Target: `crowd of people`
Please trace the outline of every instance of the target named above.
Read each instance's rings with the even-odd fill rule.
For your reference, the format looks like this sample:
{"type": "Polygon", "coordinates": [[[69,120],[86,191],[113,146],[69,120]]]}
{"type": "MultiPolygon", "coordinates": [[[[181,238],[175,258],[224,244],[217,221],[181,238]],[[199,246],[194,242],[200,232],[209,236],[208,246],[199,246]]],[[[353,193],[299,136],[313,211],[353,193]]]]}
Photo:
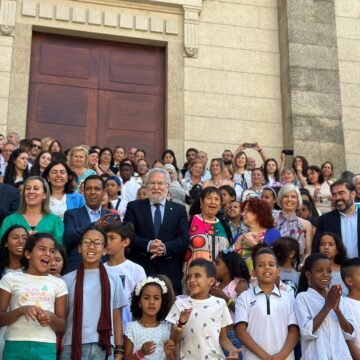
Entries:
{"type": "Polygon", "coordinates": [[[270,157],[258,143],[244,143],[233,151],[226,149],[220,157],[209,160],[206,152],[195,148],[187,148],[185,165],[179,166],[174,151],[168,149],[150,165],[144,149],[79,145],[67,150],[54,137],[23,139],[14,131],[6,137],[0,134],[0,356],[5,360],[58,359],[89,360],[112,359],[159,359],[163,360],[248,359],[276,360],[281,359],[360,359],[360,210],[360,175],[346,171],[336,180],[332,162],[310,165],[305,157],[282,151],[279,160],[270,157]],[[250,152],[257,152],[263,161],[258,165],[250,152]],[[291,167],[287,167],[287,156],[293,156],[291,167]]]}

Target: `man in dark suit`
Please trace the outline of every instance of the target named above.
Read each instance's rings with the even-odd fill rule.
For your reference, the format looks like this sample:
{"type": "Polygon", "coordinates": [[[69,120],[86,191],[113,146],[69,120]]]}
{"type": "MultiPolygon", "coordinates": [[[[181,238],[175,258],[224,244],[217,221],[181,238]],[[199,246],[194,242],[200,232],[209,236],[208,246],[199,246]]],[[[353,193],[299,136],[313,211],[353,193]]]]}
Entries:
{"type": "Polygon", "coordinates": [[[5,217],[9,215],[18,210],[19,206],[20,198],[20,194],[18,189],[12,186],[5,184],[0,184],[0,227],[5,217]]]}
{"type": "Polygon", "coordinates": [[[358,211],[354,201],[356,194],[353,184],[340,180],[338,180],[331,185],[331,192],[336,210],[334,210],[321,216],[318,221],[316,237],[315,237],[314,241],[318,241],[321,233],[326,232],[331,232],[341,237],[347,249],[347,254],[349,258],[358,257],[360,253],[360,212],[358,211]]]}
{"type": "Polygon", "coordinates": [[[162,169],[151,169],[147,175],[145,182],[147,189],[148,199],[129,202],[125,215],[124,221],[128,221],[134,223],[135,233],[135,237],[130,246],[130,250],[129,259],[141,265],[145,270],[148,275],[164,274],[168,276],[172,282],[174,289],[177,294],[181,293],[182,266],[185,252],[189,244],[189,228],[185,206],[166,200],[170,183],[170,177],[166,170],[162,169]]]}
{"type": "Polygon", "coordinates": [[[80,243],[83,233],[92,226],[104,227],[112,217],[119,219],[118,217],[109,211],[102,208],[101,206],[104,190],[104,184],[102,178],[96,175],[91,175],[84,180],[84,196],[86,204],[83,207],[69,210],[66,211],[64,215],[64,231],[63,242],[68,254],[68,264],[66,272],[72,271],[78,268],[82,261],[82,259],[78,251],[78,246],[80,243]]]}

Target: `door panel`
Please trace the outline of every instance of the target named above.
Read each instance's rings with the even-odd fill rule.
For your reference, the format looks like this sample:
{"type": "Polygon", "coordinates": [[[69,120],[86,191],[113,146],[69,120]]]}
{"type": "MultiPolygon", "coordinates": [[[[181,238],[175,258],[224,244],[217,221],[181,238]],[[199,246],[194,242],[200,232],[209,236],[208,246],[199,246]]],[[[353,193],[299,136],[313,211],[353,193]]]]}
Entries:
{"type": "Polygon", "coordinates": [[[150,161],[160,156],[164,148],[165,134],[165,49],[160,47],[135,45],[62,36],[34,33],[33,35],[27,128],[27,137],[43,136],[51,136],[62,142],[65,148],[83,143],[90,145],[108,146],[113,147],[119,145],[127,147],[133,146],[145,149],[149,154],[150,161]]]}

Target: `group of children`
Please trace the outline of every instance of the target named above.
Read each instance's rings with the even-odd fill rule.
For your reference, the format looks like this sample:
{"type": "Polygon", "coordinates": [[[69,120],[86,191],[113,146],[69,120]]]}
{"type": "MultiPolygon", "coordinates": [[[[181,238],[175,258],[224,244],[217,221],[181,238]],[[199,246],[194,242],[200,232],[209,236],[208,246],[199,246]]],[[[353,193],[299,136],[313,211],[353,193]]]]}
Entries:
{"type": "Polygon", "coordinates": [[[302,359],[360,359],[360,258],[343,261],[341,243],[329,233],[321,237],[318,251],[306,258],[299,279],[297,269],[299,248],[288,239],[280,239],[274,244],[274,251],[266,247],[259,249],[253,256],[253,271],[251,275],[242,258],[230,248],[220,252],[213,263],[203,259],[195,259],[189,266],[186,276],[186,294],[175,297],[170,281],[163,275],[148,277],[140,266],[126,259],[126,251],[135,233],[130,223],[113,223],[104,229],[90,228],[83,234],[79,249],[84,262],[77,270],[62,276],[66,257],[62,248],[58,248],[50,234],[40,233],[29,236],[23,227],[15,225],[4,234],[0,248],[0,326],[5,329],[3,360],[60,359],[84,360],[121,359],[201,360],[206,359],[295,359],[294,350],[300,339],[302,359]],[[285,286],[288,281],[298,285],[297,296],[285,286]],[[341,273],[341,280],[332,281],[332,274],[341,273]],[[105,255],[110,256],[103,265],[102,260],[105,255]],[[342,296],[348,288],[348,297],[342,296]]]}

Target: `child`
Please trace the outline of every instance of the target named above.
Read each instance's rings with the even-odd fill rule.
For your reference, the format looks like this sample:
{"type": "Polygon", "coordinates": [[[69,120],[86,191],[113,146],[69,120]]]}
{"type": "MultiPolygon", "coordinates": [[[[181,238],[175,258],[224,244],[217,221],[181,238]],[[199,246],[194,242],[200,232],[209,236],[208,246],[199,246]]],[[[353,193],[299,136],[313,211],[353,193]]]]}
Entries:
{"type": "Polygon", "coordinates": [[[276,190],[272,187],[264,187],[261,194],[261,200],[263,200],[270,205],[270,207],[272,211],[272,215],[275,220],[276,220],[279,214],[280,210],[276,209],[277,204],[276,203],[277,198],[277,194],[276,190]]]}
{"type": "Polygon", "coordinates": [[[148,197],[146,185],[145,187],[144,185],[140,187],[137,191],[136,199],[139,200],[147,199],[148,197]]]}
{"type": "Polygon", "coordinates": [[[119,193],[121,190],[121,180],[116,176],[109,176],[106,181],[105,184],[105,189],[108,195],[109,201],[111,202],[112,206],[113,209],[118,210],[120,205],[121,199],[119,195],[119,193]]]}
{"type": "Polygon", "coordinates": [[[232,201],[229,205],[227,210],[227,214],[228,222],[232,235],[233,239],[237,238],[237,237],[240,233],[242,229],[241,218],[241,207],[239,202],[237,201],[232,201]]]}
{"type": "Polygon", "coordinates": [[[360,360],[360,258],[358,257],[343,261],[341,267],[341,274],[343,282],[345,283],[349,290],[348,296],[345,300],[346,306],[351,310],[354,321],[354,329],[356,334],[356,338],[352,341],[347,342],[352,355],[353,359],[360,360]]]}
{"type": "Polygon", "coordinates": [[[229,185],[223,185],[219,187],[219,188],[221,195],[221,201],[222,209],[219,211],[222,211],[225,218],[226,217],[228,216],[227,210],[228,212],[228,208],[231,203],[236,200],[236,193],[233,187],[229,185]]]}
{"type": "Polygon", "coordinates": [[[139,265],[127,259],[125,255],[126,250],[130,245],[134,237],[134,228],[132,223],[127,222],[115,222],[105,227],[105,230],[108,238],[106,250],[110,258],[104,265],[106,269],[114,274],[121,279],[123,291],[127,300],[128,298],[128,304],[122,308],[122,313],[123,329],[126,325],[131,320],[132,316],[130,310],[131,295],[137,283],[147,278],[144,269],[139,265]]]}
{"type": "Polygon", "coordinates": [[[210,295],[210,291],[216,280],[216,271],[214,266],[211,262],[201,258],[192,261],[189,266],[187,276],[187,286],[190,296],[186,297],[178,298],[165,319],[174,324],[171,337],[177,345],[180,340],[180,358],[189,360],[202,359],[225,359],[222,347],[230,353],[230,357],[238,358],[237,357],[240,350],[235,349],[227,335],[227,328],[232,322],[225,300],[210,295]]]}
{"type": "Polygon", "coordinates": [[[107,243],[107,237],[103,230],[95,228],[89,228],[83,235],[79,247],[83,262],[78,269],[65,275],[63,279],[66,283],[69,293],[69,297],[66,328],[63,340],[63,350],[61,356],[62,360],[86,358],[92,360],[101,358],[105,359],[112,354],[112,346],[116,345],[114,353],[116,359],[123,355],[122,342],[122,325],[120,308],[126,305],[127,301],[119,277],[107,272],[105,268],[101,263],[101,259],[105,254],[105,250],[107,243]]]}
{"type": "Polygon", "coordinates": [[[168,296],[170,294],[168,286],[163,281],[158,278],[149,277],[138,283],[132,295],[131,308],[132,313],[135,320],[127,324],[125,331],[125,360],[132,360],[143,359],[176,360],[174,341],[169,340],[170,336],[171,324],[163,321],[171,306],[168,296]]]}
{"type": "Polygon", "coordinates": [[[298,340],[299,333],[293,307],[293,298],[287,293],[280,290],[275,285],[279,275],[279,266],[275,255],[271,249],[267,248],[262,248],[258,250],[253,259],[253,274],[257,279],[257,285],[240,294],[236,302],[235,321],[235,330],[237,336],[243,344],[243,353],[244,359],[294,359],[294,355],[293,350],[298,340]]]}
{"type": "Polygon", "coordinates": [[[11,225],[5,232],[1,240],[0,249],[0,280],[6,273],[17,271],[21,271],[22,269],[20,262],[21,257],[22,259],[24,247],[29,235],[26,229],[21,225],[11,225]]]}
{"type": "Polygon", "coordinates": [[[65,247],[61,245],[57,244],[56,245],[53,260],[50,265],[50,269],[49,272],[54,276],[60,277],[64,275],[64,272],[67,266],[67,256],[65,247]]]}
{"type": "MultiPolygon", "coordinates": [[[[248,269],[245,262],[238,253],[237,253],[230,248],[219,252],[215,260],[216,276],[217,281],[216,285],[212,287],[211,292],[212,295],[219,297],[225,300],[231,314],[232,320],[234,320],[235,304],[236,300],[240,293],[248,289],[248,287],[250,276],[248,269]]],[[[236,338],[233,326],[229,327],[228,336],[236,348],[241,348],[241,342],[236,338]]],[[[239,359],[242,359],[242,353],[239,354],[239,359]]]]}
{"type": "Polygon", "coordinates": [[[340,237],[333,233],[329,232],[325,232],[321,234],[319,238],[314,244],[313,252],[319,252],[323,254],[330,260],[331,264],[332,274],[330,286],[340,284],[342,289],[342,296],[347,296],[348,290],[346,286],[342,280],[340,271],[341,265],[347,257],[346,249],[340,237]]]}
{"type": "Polygon", "coordinates": [[[296,298],[295,309],[297,320],[299,324],[301,335],[301,343],[302,355],[304,359],[319,359],[348,360],[352,359],[345,340],[353,340],[355,336],[350,312],[344,305],[341,289],[341,285],[333,285],[329,290],[329,285],[331,281],[331,262],[324,254],[318,253],[314,253],[307,258],[302,269],[299,284],[299,293],[296,298]]]}
{"type": "Polygon", "coordinates": [[[299,281],[300,273],[298,270],[298,267],[300,263],[300,249],[298,241],[297,241],[291,237],[282,237],[272,243],[272,248],[277,259],[280,267],[280,280],[286,284],[294,285],[295,294],[297,289],[299,281]]]}
{"type": "Polygon", "coordinates": [[[63,280],[48,274],[50,265],[55,249],[55,239],[48,233],[37,233],[29,237],[24,248],[24,255],[21,260],[23,267],[23,272],[12,272],[5,275],[0,282],[0,326],[7,326],[5,337],[5,347],[2,359],[33,360],[51,360],[56,358],[56,332],[64,331],[66,309],[67,293],[66,286],[63,280]]]}

